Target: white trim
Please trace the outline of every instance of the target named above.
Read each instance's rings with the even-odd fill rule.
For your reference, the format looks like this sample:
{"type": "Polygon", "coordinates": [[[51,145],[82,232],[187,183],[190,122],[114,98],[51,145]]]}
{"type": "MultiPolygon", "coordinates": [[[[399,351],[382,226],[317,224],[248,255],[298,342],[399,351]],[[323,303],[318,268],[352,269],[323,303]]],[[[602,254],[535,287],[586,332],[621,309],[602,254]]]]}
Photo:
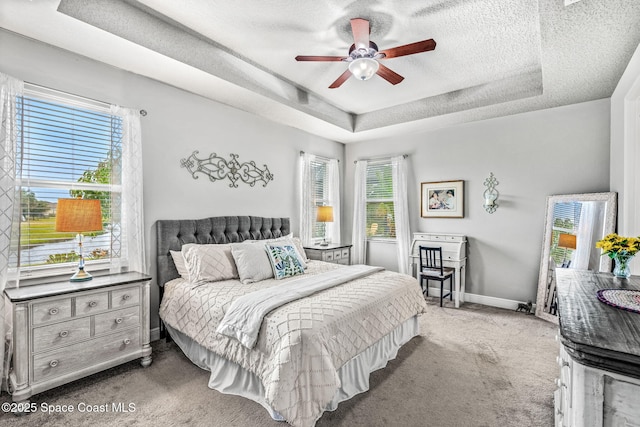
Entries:
{"type": "MultiPolygon", "coordinates": [[[[475,303],[504,309],[515,310],[522,301],[513,300],[481,295],[476,294],[464,293],[464,303],[475,303]]],[[[432,296],[439,297],[440,293],[440,287],[429,287],[429,295],[432,296]]],[[[535,313],[535,302],[533,302],[531,313],[535,313]]],[[[455,290],[452,296],[455,302],[455,290]]],[[[461,303],[461,308],[465,304],[461,303]]],[[[446,300],[448,301],[448,296],[446,300]]]]}

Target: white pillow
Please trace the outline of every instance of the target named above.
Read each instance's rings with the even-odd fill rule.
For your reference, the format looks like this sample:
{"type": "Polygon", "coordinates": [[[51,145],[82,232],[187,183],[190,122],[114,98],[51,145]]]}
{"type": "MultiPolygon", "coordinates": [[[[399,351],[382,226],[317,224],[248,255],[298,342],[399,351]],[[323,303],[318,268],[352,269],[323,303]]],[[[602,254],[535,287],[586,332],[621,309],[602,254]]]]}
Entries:
{"type": "Polygon", "coordinates": [[[243,243],[239,244],[231,244],[232,257],[234,258],[240,280],[244,284],[253,283],[274,277],[273,272],[266,249],[263,243],[252,243],[246,244],[243,243]]]}
{"type": "Polygon", "coordinates": [[[170,250],[170,253],[175,265],[178,272],[180,276],[184,279],[189,280],[189,272],[185,262],[185,260],[181,251],[176,251],[170,250]]]}
{"type": "Polygon", "coordinates": [[[197,283],[217,281],[239,278],[236,266],[231,251],[231,246],[228,244],[207,244],[203,245],[193,244],[187,244],[182,247],[183,256],[189,273],[189,281],[192,283],[197,283]]]}

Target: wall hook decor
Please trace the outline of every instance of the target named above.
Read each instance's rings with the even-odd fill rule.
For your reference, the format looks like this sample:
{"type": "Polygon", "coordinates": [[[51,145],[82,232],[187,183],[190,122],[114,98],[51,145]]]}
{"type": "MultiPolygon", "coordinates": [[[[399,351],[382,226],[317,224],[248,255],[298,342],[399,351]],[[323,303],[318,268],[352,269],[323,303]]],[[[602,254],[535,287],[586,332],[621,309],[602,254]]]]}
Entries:
{"type": "Polygon", "coordinates": [[[485,179],[484,184],[486,188],[483,194],[484,198],[484,202],[483,206],[487,212],[491,214],[495,212],[498,206],[497,199],[498,201],[499,193],[496,187],[499,183],[491,172],[489,178],[485,179]]]}
{"type": "Polygon", "coordinates": [[[239,163],[237,154],[230,154],[231,160],[226,160],[215,153],[211,153],[207,158],[197,158],[198,151],[194,151],[189,157],[181,160],[181,167],[186,168],[191,174],[194,179],[200,178],[196,174],[201,173],[207,175],[212,182],[228,178],[231,182],[228,187],[238,188],[238,182],[241,181],[253,187],[258,182],[263,182],[262,186],[266,187],[267,183],[275,178],[273,176],[266,165],[263,165],[263,169],[258,168],[254,161],[239,163]]]}

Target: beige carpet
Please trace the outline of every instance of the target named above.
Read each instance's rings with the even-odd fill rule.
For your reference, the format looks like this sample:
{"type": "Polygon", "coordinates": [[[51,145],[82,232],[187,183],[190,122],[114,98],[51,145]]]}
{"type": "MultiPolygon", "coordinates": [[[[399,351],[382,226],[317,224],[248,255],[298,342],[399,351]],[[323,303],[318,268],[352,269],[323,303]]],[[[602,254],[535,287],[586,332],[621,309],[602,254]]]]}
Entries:
{"type": "MultiPolygon", "coordinates": [[[[340,404],[336,411],[324,414],[316,426],[414,426],[453,427],[552,426],[554,381],[558,368],[555,362],[558,346],[554,339],[557,327],[530,315],[473,304],[465,304],[461,309],[441,308],[430,299],[428,313],[420,317],[421,336],[414,338],[400,350],[398,357],[385,368],[372,374],[370,391],[340,404]]],[[[159,342],[154,343],[154,362],[149,368],[143,369],[136,361],[35,396],[31,399],[39,408],[43,405],[71,405],[75,412],[46,414],[39,412],[18,418],[10,414],[0,414],[0,426],[153,426],[157,425],[224,426],[282,426],[286,424],[273,421],[261,406],[243,398],[225,395],[207,388],[208,373],[192,365],[174,344],[159,342]],[[133,412],[111,412],[100,413],[78,412],[79,404],[112,407],[113,402],[132,406],[133,412]]],[[[8,402],[8,396],[3,393],[0,402],[8,402]]]]}

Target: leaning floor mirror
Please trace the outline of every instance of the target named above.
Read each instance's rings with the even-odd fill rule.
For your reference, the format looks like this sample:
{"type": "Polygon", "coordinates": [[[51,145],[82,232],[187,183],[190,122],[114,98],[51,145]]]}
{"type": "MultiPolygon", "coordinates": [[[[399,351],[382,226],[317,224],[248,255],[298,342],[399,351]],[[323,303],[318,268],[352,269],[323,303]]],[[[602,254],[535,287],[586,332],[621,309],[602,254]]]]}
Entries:
{"type": "Polygon", "coordinates": [[[557,323],[557,306],[555,294],[555,281],[554,270],[560,268],[568,268],[606,272],[611,272],[612,261],[608,256],[601,256],[600,250],[595,247],[596,242],[605,236],[615,231],[617,206],[617,195],[613,191],[603,193],[592,193],[548,196],[547,203],[543,243],[535,314],[539,317],[557,323]]]}

